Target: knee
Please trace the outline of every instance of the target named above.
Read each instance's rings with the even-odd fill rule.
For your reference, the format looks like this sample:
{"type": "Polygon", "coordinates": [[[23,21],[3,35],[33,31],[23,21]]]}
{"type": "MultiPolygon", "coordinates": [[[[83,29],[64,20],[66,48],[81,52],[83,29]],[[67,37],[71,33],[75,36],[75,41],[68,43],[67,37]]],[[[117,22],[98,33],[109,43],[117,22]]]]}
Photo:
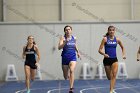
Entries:
{"type": "Polygon", "coordinates": [[[112,74],[112,78],[116,78],[117,74],[118,73],[114,72],[112,74]]]}
{"type": "Polygon", "coordinates": [[[74,70],[70,70],[70,74],[73,74],[74,72],[74,70]]]}
{"type": "Polygon", "coordinates": [[[30,78],[30,76],[26,76],[26,80],[29,80],[30,78]]]}
{"type": "Polygon", "coordinates": [[[113,76],[115,79],[117,75],[115,74],[113,74],[113,76]]]}

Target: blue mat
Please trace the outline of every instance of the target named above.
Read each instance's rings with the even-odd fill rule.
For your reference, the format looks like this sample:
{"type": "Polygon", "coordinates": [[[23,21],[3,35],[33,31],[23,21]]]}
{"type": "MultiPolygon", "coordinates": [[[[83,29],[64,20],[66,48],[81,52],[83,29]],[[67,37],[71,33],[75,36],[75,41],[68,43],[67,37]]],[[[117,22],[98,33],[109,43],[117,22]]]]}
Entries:
{"type": "MultiPolygon", "coordinates": [[[[53,80],[49,81],[35,81],[31,82],[31,93],[68,93],[69,87],[69,81],[65,80],[53,80]]],[[[111,83],[107,80],[75,80],[74,87],[74,93],[109,93],[109,83],[111,83]]],[[[132,79],[128,80],[117,80],[116,84],[116,88],[115,89],[117,93],[140,93],[140,80],[132,79]]],[[[0,93],[26,93],[25,82],[23,81],[20,81],[16,82],[6,82],[2,84],[0,84],[0,93]]]]}

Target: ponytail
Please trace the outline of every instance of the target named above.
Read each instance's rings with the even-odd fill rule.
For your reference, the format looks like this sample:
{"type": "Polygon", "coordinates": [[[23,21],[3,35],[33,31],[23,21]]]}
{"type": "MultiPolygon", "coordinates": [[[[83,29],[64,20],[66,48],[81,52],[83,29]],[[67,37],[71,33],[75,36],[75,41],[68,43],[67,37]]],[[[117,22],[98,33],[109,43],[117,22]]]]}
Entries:
{"type": "Polygon", "coordinates": [[[33,44],[36,45],[36,43],[37,42],[33,41],[33,44]]]}
{"type": "Polygon", "coordinates": [[[105,35],[106,36],[110,35],[109,34],[108,31],[105,35]]]}

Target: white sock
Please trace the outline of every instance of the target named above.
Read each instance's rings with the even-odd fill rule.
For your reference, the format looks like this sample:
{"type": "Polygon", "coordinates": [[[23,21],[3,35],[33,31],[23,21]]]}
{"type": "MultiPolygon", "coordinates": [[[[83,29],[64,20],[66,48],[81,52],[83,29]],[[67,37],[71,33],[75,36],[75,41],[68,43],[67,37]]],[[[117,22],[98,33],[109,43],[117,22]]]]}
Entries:
{"type": "Polygon", "coordinates": [[[113,92],[114,93],[118,93],[113,89],[112,93],[113,92]]]}

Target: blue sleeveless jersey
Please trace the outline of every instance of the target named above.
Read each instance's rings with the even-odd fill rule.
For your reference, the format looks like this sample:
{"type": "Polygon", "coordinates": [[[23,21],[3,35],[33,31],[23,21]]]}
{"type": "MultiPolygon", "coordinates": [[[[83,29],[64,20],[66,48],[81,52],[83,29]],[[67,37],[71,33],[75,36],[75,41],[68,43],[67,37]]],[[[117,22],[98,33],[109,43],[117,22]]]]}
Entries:
{"type": "Polygon", "coordinates": [[[115,40],[110,40],[109,36],[107,36],[107,41],[105,45],[105,53],[109,55],[109,58],[116,58],[117,57],[116,53],[117,41],[115,36],[114,39],[115,40]]]}
{"type": "MultiPolygon", "coordinates": [[[[69,60],[75,59],[76,57],[76,50],[75,46],[76,42],[73,36],[72,36],[71,40],[70,40],[64,45],[63,49],[62,54],[61,53],[62,58],[69,60]]],[[[66,39],[65,35],[64,38],[66,39]]]]}

